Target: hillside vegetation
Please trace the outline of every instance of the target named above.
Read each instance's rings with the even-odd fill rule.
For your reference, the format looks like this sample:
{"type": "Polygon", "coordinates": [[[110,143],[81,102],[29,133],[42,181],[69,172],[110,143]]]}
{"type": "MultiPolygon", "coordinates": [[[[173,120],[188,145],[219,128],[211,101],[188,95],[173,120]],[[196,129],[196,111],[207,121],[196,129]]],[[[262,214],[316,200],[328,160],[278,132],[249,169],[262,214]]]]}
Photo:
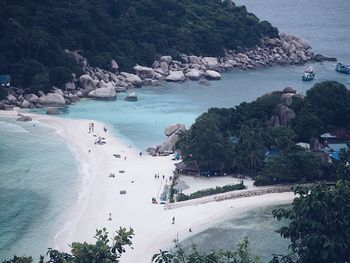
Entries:
{"type": "Polygon", "coordinates": [[[256,45],[263,36],[276,37],[279,33],[267,21],[260,22],[256,16],[247,12],[245,7],[233,7],[218,0],[79,0],[75,1],[65,0],[56,1],[52,0],[0,0],[0,74],[11,74],[13,85],[29,88],[33,91],[40,90],[48,91],[52,85],[61,86],[69,79],[72,72],[78,75],[82,73],[80,68],[76,65],[74,60],[68,57],[64,50],[81,50],[92,66],[108,68],[111,59],[115,59],[122,70],[128,71],[137,63],[145,65],[150,65],[158,54],[169,54],[176,58],[180,52],[188,54],[201,55],[220,56],[224,54],[224,49],[240,49],[256,45]]]}
{"type": "Polygon", "coordinates": [[[218,173],[231,173],[236,172],[256,176],[256,184],[270,184],[288,182],[298,182],[304,180],[311,181],[318,180],[344,178],[349,171],[345,162],[350,159],[344,154],[344,162],[339,162],[334,166],[330,166],[325,157],[319,150],[311,151],[295,145],[299,142],[309,143],[313,139],[317,139],[321,134],[338,130],[350,130],[350,92],[344,85],[334,81],[324,81],[313,86],[307,93],[305,99],[295,94],[287,104],[281,91],[265,95],[250,103],[244,103],[232,108],[212,108],[198,117],[190,129],[181,135],[177,145],[183,155],[184,161],[196,161],[201,171],[214,175],[218,173]],[[289,119],[284,123],[283,117],[288,115],[289,119]],[[278,118],[278,124],[272,120],[278,118]]]}

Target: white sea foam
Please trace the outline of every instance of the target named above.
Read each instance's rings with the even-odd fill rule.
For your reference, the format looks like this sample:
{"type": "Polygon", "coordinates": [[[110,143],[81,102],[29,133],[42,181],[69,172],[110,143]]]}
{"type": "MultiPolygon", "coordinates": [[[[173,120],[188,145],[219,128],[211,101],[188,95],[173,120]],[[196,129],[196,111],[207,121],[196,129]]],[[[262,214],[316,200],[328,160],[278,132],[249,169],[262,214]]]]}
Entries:
{"type": "Polygon", "coordinates": [[[0,130],[1,132],[10,133],[29,133],[29,131],[28,131],[22,127],[16,124],[11,123],[3,121],[0,121],[0,130]]]}

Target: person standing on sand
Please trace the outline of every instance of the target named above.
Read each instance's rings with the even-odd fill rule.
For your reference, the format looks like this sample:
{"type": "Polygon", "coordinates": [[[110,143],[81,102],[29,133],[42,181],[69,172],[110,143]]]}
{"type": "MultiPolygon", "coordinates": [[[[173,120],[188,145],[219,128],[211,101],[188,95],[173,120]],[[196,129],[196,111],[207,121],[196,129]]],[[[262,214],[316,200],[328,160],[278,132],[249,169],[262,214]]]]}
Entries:
{"type": "Polygon", "coordinates": [[[110,212],[109,215],[108,221],[112,221],[111,214],[110,212]]]}
{"type": "Polygon", "coordinates": [[[172,220],[172,224],[175,224],[175,216],[173,216],[172,220]]]}

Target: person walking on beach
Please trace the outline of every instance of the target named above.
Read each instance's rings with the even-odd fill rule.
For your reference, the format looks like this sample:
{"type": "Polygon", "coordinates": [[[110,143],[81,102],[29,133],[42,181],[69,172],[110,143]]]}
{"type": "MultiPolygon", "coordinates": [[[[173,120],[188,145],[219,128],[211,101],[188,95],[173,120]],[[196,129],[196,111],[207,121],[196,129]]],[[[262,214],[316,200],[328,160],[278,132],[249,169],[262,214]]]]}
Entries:
{"type": "Polygon", "coordinates": [[[108,221],[112,221],[111,214],[110,212],[109,215],[108,221]]]}
{"type": "Polygon", "coordinates": [[[172,224],[175,224],[175,216],[173,216],[172,220],[172,224]]]}

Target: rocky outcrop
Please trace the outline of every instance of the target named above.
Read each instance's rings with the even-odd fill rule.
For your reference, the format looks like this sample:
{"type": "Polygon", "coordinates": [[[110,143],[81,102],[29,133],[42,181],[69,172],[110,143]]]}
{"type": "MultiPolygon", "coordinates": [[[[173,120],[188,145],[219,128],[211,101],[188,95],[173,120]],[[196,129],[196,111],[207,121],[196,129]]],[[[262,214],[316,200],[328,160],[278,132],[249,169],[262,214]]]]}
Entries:
{"type": "Polygon", "coordinates": [[[159,145],[154,146],[150,147],[146,150],[150,155],[155,156],[159,155],[162,156],[168,155],[173,153],[175,149],[176,142],[178,141],[180,133],[186,131],[185,125],[181,124],[174,124],[165,128],[165,134],[167,137],[166,141],[159,145]]]}
{"type": "Polygon", "coordinates": [[[43,96],[38,99],[38,103],[44,106],[49,106],[53,107],[57,106],[59,106],[57,107],[66,105],[66,102],[64,98],[61,94],[55,93],[48,93],[48,94],[43,96]]]}
{"type": "Polygon", "coordinates": [[[51,115],[59,115],[61,113],[58,108],[54,107],[51,107],[47,109],[46,114],[51,115]]]}
{"type": "Polygon", "coordinates": [[[195,69],[191,69],[190,71],[186,73],[186,77],[191,80],[196,81],[200,79],[201,75],[199,70],[195,69]]]}
{"type": "Polygon", "coordinates": [[[217,71],[211,70],[206,70],[205,75],[206,78],[210,80],[220,80],[221,78],[220,72],[219,74],[217,71]]]}
{"type": "Polygon", "coordinates": [[[142,81],[140,77],[134,74],[126,73],[127,72],[122,72],[121,75],[125,77],[127,82],[129,82],[136,87],[141,87],[142,83],[142,81]]]}
{"type": "Polygon", "coordinates": [[[138,99],[136,93],[137,92],[133,92],[129,94],[125,99],[127,101],[137,101],[138,99]]]}
{"type": "Polygon", "coordinates": [[[175,82],[183,81],[185,80],[185,76],[181,70],[179,71],[171,71],[169,75],[166,77],[166,81],[175,82]]]}
{"type": "Polygon", "coordinates": [[[101,99],[116,99],[117,94],[114,88],[112,87],[102,87],[104,88],[99,88],[92,91],[88,93],[88,97],[90,98],[101,99]]]}
{"type": "Polygon", "coordinates": [[[21,116],[20,117],[16,119],[16,121],[20,121],[25,122],[32,121],[32,118],[28,116],[23,115],[21,116]]]}
{"type": "Polygon", "coordinates": [[[294,111],[291,109],[283,105],[279,105],[279,115],[280,125],[285,126],[287,126],[290,122],[291,120],[295,118],[296,115],[294,111]]]}
{"type": "Polygon", "coordinates": [[[137,65],[137,66],[134,67],[134,69],[136,73],[136,75],[137,75],[142,79],[149,78],[153,78],[154,74],[155,74],[154,69],[147,67],[137,65]]]}
{"type": "Polygon", "coordinates": [[[81,86],[85,92],[89,92],[95,89],[96,89],[96,83],[92,78],[90,75],[86,74],[81,76],[80,75],[79,81],[81,86]]]}

